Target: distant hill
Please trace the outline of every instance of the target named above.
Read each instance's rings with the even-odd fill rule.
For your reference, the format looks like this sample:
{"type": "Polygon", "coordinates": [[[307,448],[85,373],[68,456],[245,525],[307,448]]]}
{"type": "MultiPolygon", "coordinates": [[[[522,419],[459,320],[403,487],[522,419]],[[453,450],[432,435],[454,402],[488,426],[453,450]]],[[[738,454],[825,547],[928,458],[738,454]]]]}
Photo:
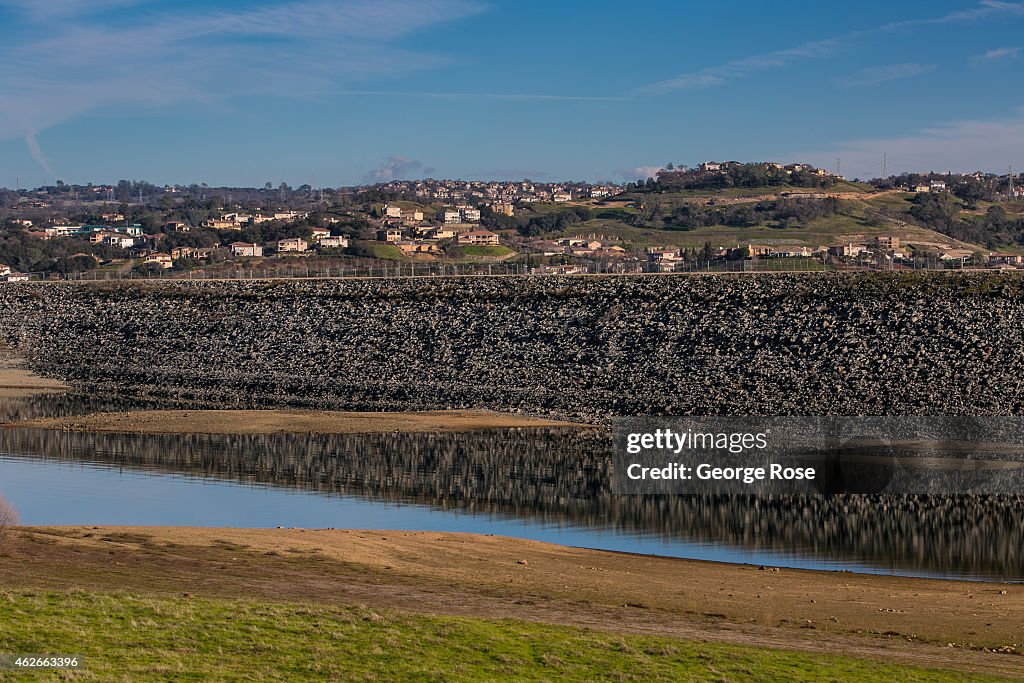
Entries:
{"type": "Polygon", "coordinates": [[[641,243],[726,246],[753,241],[784,242],[818,246],[848,239],[886,234],[900,237],[904,242],[924,246],[968,246],[977,250],[1024,251],[1024,198],[1013,192],[1013,179],[988,174],[906,175],[864,182],[851,181],[807,164],[748,163],[730,162],[707,162],[695,168],[664,168],[655,177],[629,184],[623,194],[593,204],[593,220],[586,226],[641,243]]]}
{"type": "Polygon", "coordinates": [[[898,236],[904,243],[924,248],[946,246],[983,250],[1019,250],[1024,248],[1024,202],[981,203],[969,209],[963,201],[949,194],[926,196],[892,189],[880,190],[866,184],[835,179],[828,188],[809,188],[790,185],[669,190],[662,187],[637,188],[588,205],[592,218],[572,227],[615,236],[643,247],[658,244],[699,247],[709,242],[714,247],[750,243],[779,243],[800,244],[814,247],[883,235],[898,236]]]}

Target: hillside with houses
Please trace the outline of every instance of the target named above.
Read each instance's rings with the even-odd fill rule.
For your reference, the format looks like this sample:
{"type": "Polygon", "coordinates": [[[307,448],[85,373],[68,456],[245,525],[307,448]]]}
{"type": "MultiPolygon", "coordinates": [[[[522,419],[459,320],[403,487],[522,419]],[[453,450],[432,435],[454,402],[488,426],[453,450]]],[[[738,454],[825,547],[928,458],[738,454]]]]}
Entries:
{"type": "Polygon", "coordinates": [[[205,277],[383,272],[450,267],[453,271],[539,273],[650,272],[727,269],[817,269],[1024,268],[1024,177],[983,174],[906,174],[860,183],[808,164],[704,162],[692,168],[668,164],[656,176],[622,185],[573,182],[412,180],[349,188],[210,188],[202,185],[157,187],[147,183],[122,181],[116,185],[67,185],[0,192],[0,278],[7,280],[68,278],[205,277]]]}

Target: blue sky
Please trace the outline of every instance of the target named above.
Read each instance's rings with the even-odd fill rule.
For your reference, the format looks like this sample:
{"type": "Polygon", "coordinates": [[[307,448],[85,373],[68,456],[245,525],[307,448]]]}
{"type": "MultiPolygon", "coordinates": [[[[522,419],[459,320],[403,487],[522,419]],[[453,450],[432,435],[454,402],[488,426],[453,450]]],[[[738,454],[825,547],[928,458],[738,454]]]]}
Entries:
{"type": "Polygon", "coordinates": [[[808,161],[861,178],[880,174],[882,153],[887,153],[890,172],[1024,169],[1024,1],[976,0],[919,3],[723,2],[697,3],[650,0],[646,3],[453,0],[273,0],[202,2],[158,0],[0,0],[0,185],[145,179],[159,183],[338,185],[410,177],[624,180],[644,176],[664,163],[691,164],[710,159],[808,161]]]}

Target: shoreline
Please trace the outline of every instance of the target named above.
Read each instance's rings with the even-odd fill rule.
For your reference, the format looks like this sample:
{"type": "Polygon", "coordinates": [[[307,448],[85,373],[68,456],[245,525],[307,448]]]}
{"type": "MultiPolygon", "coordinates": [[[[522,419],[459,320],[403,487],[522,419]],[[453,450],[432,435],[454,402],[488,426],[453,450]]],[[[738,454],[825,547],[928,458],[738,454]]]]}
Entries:
{"type": "Polygon", "coordinates": [[[4,342],[0,340],[0,398],[19,398],[34,394],[55,393],[68,391],[70,387],[62,382],[40,376],[25,368],[24,360],[17,352],[4,342]]]}
{"type": "Polygon", "coordinates": [[[86,415],[28,420],[3,424],[4,429],[42,429],[78,432],[144,435],[197,434],[204,435],[246,435],[301,434],[335,435],[354,434],[454,432],[519,428],[588,428],[592,425],[481,410],[456,410],[401,412],[358,412],[273,409],[269,410],[158,410],[98,413],[86,415]]]}
{"type": "Polygon", "coordinates": [[[20,527],[8,530],[7,552],[0,556],[0,575],[8,589],[114,591],[150,595],[245,599],[269,602],[357,605],[431,615],[484,617],[578,626],[598,630],[852,656],[950,669],[1024,676],[1024,660],[1019,649],[1024,633],[1024,585],[953,581],[763,567],[590,550],[505,537],[443,532],[336,529],[268,529],[86,526],[20,527]]]}

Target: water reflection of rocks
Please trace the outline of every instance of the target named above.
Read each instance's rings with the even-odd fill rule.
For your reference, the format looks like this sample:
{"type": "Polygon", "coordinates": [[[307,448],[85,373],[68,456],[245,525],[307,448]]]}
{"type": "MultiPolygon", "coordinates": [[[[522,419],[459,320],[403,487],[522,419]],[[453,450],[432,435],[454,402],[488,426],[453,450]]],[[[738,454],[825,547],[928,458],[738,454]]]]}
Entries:
{"type": "MultiPolygon", "coordinates": [[[[173,403],[165,401],[160,402],[100,396],[90,394],[70,393],[47,393],[9,398],[0,398],[0,424],[42,418],[61,417],[101,412],[177,407],[173,403]]],[[[181,407],[193,407],[188,404],[181,407]]]]}
{"type": "Polygon", "coordinates": [[[86,462],[338,494],[358,495],[375,500],[414,503],[481,514],[498,514],[539,522],[617,529],[623,532],[657,535],[673,540],[724,543],[753,551],[791,552],[820,559],[853,561],[908,571],[1014,579],[1024,578],[1024,500],[1020,497],[897,497],[840,496],[807,498],[718,496],[643,497],[611,495],[608,482],[611,440],[607,432],[596,430],[512,430],[458,434],[401,434],[329,436],[286,435],[258,436],[149,436],[97,435],[37,430],[7,430],[0,442],[1,451],[44,458],[86,462]]]}

